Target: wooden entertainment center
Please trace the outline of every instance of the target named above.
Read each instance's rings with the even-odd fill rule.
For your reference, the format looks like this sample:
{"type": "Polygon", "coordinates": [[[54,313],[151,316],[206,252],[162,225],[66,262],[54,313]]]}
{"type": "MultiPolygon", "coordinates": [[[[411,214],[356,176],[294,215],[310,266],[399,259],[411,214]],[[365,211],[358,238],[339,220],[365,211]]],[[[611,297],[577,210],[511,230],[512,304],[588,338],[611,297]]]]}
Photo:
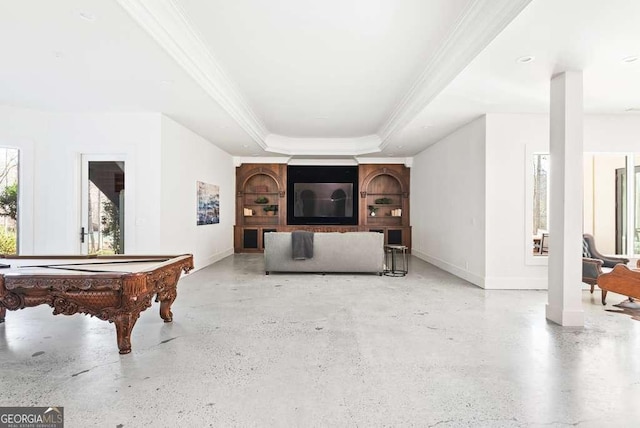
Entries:
{"type": "Polygon", "coordinates": [[[234,252],[239,253],[264,252],[264,233],[279,231],[308,230],[318,232],[373,231],[383,233],[385,244],[404,245],[411,249],[411,230],[409,214],[410,169],[401,164],[362,164],[358,166],[358,185],[357,194],[358,202],[357,225],[287,225],[287,164],[244,164],[236,168],[236,222],[234,228],[234,252]]]}

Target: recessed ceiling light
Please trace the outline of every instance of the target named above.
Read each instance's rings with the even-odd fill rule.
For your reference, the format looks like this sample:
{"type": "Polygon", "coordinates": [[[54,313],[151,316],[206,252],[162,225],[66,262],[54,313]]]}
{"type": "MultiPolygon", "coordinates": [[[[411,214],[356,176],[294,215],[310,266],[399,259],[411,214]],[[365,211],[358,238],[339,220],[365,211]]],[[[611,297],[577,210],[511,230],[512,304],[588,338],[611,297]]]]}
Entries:
{"type": "Polygon", "coordinates": [[[533,56],[523,56],[515,60],[519,63],[520,63],[524,64],[533,62],[535,59],[535,57],[533,56]]]}
{"type": "Polygon", "coordinates": [[[95,15],[92,14],[88,12],[80,12],[79,14],[80,18],[81,18],[89,22],[94,22],[96,19],[95,15]]]}
{"type": "Polygon", "coordinates": [[[640,112],[640,108],[638,107],[633,107],[625,109],[626,112],[640,112]]]}
{"type": "Polygon", "coordinates": [[[629,64],[637,62],[640,58],[640,56],[636,55],[632,55],[634,56],[628,56],[622,59],[623,62],[629,64]]]}
{"type": "Polygon", "coordinates": [[[166,80],[162,80],[159,82],[163,85],[169,86],[173,84],[174,82],[172,80],[168,80],[168,79],[166,80]]]}
{"type": "Polygon", "coordinates": [[[397,148],[399,149],[403,147],[403,145],[396,145],[396,149],[397,148]]]}
{"type": "Polygon", "coordinates": [[[423,124],[422,129],[427,129],[431,127],[433,125],[424,125],[423,124]]]}
{"type": "Polygon", "coordinates": [[[245,148],[249,148],[249,145],[245,144],[243,144],[242,147],[245,148]]]}
{"type": "Polygon", "coordinates": [[[392,157],[390,156],[394,156],[394,153],[388,153],[387,156],[392,157]]]}

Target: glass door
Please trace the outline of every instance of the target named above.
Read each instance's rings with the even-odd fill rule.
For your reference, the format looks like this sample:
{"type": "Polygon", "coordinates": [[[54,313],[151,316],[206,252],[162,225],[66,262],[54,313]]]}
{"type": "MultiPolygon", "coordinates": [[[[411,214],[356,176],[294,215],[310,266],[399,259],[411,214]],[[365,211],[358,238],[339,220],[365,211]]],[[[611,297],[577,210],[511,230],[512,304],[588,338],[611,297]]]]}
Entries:
{"type": "Polygon", "coordinates": [[[113,156],[97,155],[82,155],[82,221],[80,233],[81,250],[83,254],[123,254],[125,246],[124,226],[125,212],[125,163],[124,158],[119,159],[113,156]]]}

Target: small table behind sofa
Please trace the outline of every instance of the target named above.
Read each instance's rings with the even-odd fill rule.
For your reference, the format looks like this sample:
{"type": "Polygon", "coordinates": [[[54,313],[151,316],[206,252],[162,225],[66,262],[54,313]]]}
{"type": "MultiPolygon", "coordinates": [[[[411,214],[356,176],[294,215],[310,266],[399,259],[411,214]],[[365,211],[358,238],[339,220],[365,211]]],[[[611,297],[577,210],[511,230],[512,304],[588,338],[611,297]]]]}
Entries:
{"type": "Polygon", "coordinates": [[[328,273],[333,272],[356,273],[376,273],[381,275],[384,269],[384,235],[376,232],[319,232],[314,234],[313,257],[305,260],[293,260],[292,255],[291,232],[272,232],[264,234],[264,245],[265,273],[276,272],[311,272],[328,273]]]}

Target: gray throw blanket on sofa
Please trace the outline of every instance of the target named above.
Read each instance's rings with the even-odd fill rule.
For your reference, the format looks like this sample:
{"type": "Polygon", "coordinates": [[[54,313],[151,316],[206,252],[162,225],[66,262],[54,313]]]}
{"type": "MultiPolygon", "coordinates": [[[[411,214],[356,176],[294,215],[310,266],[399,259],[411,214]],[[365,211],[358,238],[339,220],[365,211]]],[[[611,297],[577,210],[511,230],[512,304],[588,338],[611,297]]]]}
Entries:
{"type": "Polygon", "coordinates": [[[313,232],[303,231],[294,231],[291,233],[292,251],[292,258],[295,260],[302,260],[309,259],[313,257],[313,240],[314,236],[313,232]]]}

